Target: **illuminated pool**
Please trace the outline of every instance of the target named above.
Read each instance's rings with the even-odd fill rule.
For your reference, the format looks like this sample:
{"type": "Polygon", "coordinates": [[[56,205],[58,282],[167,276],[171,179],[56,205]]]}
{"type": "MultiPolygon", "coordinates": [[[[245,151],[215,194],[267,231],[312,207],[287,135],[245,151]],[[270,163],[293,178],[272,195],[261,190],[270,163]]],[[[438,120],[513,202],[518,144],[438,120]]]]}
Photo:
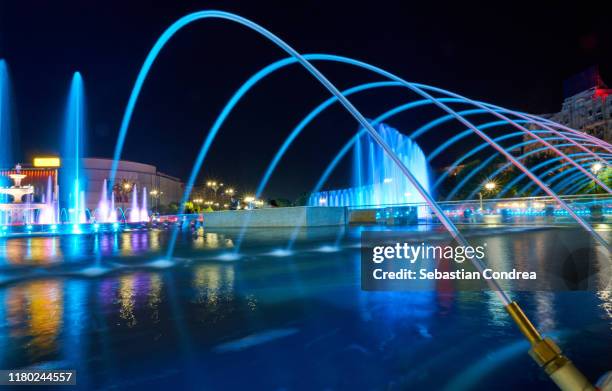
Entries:
{"type": "MultiPolygon", "coordinates": [[[[360,290],[359,229],[320,228],[302,231],[292,253],[281,250],[292,233],[282,230],[252,230],[237,257],[231,253],[238,231],[208,232],[202,236],[180,235],[174,261],[163,260],[169,232],[162,230],[136,230],[93,234],[0,238],[0,368],[76,369],[79,388],[114,389],[226,389],[307,390],[334,389],[502,390],[519,389],[555,390],[553,385],[524,352],[529,349],[491,292],[460,292],[443,283],[426,292],[364,292],[360,290]]],[[[592,380],[610,368],[612,345],[612,294],[599,292],[512,293],[542,331],[552,331],[566,352],[592,380]]],[[[582,231],[551,229],[509,233],[502,230],[480,230],[478,238],[496,246],[495,265],[508,266],[546,257],[546,246],[538,245],[558,239],[559,231],[576,238],[582,231]]],[[[413,232],[417,238],[437,236],[441,232],[413,232]]]]}

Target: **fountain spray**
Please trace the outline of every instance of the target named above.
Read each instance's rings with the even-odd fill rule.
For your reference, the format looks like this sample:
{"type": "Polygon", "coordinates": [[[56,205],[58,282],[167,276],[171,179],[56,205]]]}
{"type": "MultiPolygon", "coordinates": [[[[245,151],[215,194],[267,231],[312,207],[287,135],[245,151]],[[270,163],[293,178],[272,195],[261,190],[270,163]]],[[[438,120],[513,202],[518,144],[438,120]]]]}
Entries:
{"type": "MultiPolygon", "coordinates": [[[[306,69],[331,93],[337,97],[339,101],[395,163],[406,178],[410,181],[417,191],[426,201],[443,225],[460,245],[468,245],[467,241],[452,222],[448,218],[440,207],[367,120],[339,90],[316,68],[305,58],[280,38],[261,26],[241,16],[223,11],[208,10],[191,13],[174,22],[160,37],[148,55],[140,71],[130,97],[122,123],[115,153],[114,163],[111,172],[110,182],[113,182],[128,126],[137,98],[149,70],[160,51],[176,32],[195,21],[213,18],[232,21],[254,30],[274,43],[294,58],[306,69]]],[[[512,318],[531,343],[533,355],[537,356],[548,374],[562,390],[580,390],[584,391],[595,390],[569,360],[564,357],[554,343],[545,341],[522,312],[516,303],[511,301],[495,280],[486,281],[502,302],[512,318]]],[[[210,134],[198,156],[185,191],[184,198],[189,196],[197,174],[215,134],[210,134]]],[[[457,114],[422,90],[386,72],[381,72],[392,79],[405,83],[410,89],[424,97],[432,100],[437,106],[451,114],[457,114]]],[[[457,116],[459,121],[471,128],[486,141],[491,140],[462,117],[457,116]]],[[[177,231],[174,229],[169,248],[170,255],[176,240],[177,231]]],[[[574,216],[572,210],[554,194],[550,194],[574,216]]],[[[482,273],[484,265],[475,259],[474,266],[482,273]]],[[[608,244],[601,239],[601,244],[608,250],[608,244]]],[[[527,175],[535,181],[541,183],[538,179],[527,175]]],[[[602,239],[595,233],[591,232],[596,238],[602,239]]],[[[511,161],[516,162],[512,156],[508,156],[511,161]]],[[[498,151],[505,155],[507,151],[498,151]]],[[[517,161],[519,168],[524,168],[517,161]]],[[[575,219],[581,223],[580,218],[575,219]]],[[[498,147],[494,142],[493,147],[498,147]]]]}

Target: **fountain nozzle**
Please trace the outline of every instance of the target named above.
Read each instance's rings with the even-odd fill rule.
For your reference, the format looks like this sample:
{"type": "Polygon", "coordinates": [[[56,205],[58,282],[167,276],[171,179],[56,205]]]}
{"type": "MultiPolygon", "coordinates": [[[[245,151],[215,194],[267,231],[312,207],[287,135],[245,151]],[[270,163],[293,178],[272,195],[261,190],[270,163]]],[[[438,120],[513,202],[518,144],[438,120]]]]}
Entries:
{"type": "Polygon", "coordinates": [[[531,348],[529,354],[539,366],[543,368],[557,386],[564,391],[596,391],[596,389],[588,380],[574,365],[568,358],[563,355],[561,350],[555,342],[549,338],[543,338],[536,328],[530,321],[516,302],[511,302],[505,308],[519,328],[531,344],[531,348]]]}

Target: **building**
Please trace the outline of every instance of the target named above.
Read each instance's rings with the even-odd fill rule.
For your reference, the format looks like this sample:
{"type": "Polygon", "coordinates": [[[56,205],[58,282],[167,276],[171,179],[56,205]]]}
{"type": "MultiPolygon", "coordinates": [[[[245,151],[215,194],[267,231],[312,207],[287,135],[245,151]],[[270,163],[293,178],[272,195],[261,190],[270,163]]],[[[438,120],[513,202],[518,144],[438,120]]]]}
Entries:
{"type": "MultiPolygon", "coordinates": [[[[128,206],[135,185],[140,195],[138,199],[142,199],[142,192],[145,187],[148,194],[148,205],[154,209],[160,206],[165,206],[171,203],[180,202],[184,189],[184,185],[180,179],[159,172],[155,166],[147,164],[122,160],[118,162],[114,189],[116,206],[128,206]]],[[[86,189],[86,207],[94,210],[97,206],[101,199],[105,181],[109,178],[113,160],[101,158],[85,158],[83,161],[84,173],[87,182],[86,189]]]]}
{"type": "MultiPolygon", "coordinates": [[[[586,70],[572,77],[564,82],[564,100],[560,111],[556,113],[539,115],[542,117],[577,130],[582,131],[612,144],[612,97],[609,97],[612,92],[604,83],[597,67],[591,67],[586,70]]],[[[525,152],[542,147],[538,143],[534,143],[524,148],[525,152]]],[[[538,129],[537,125],[531,124],[530,129],[538,129]]],[[[531,139],[527,135],[526,140],[531,139]]]]}

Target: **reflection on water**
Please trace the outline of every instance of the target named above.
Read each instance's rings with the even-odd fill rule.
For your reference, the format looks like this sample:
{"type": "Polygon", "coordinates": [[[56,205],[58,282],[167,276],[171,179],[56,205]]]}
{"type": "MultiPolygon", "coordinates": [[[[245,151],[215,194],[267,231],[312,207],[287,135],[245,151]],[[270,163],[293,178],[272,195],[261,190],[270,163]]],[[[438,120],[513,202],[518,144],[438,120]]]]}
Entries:
{"type": "MultiPolygon", "coordinates": [[[[0,273],[29,266],[47,270],[49,264],[91,262],[92,251],[100,262],[126,262],[121,267],[94,279],[67,274],[0,285],[0,369],[39,366],[78,369],[82,387],[127,389],[133,386],[168,390],[184,377],[202,389],[387,389],[440,389],[440,368],[453,379],[488,355],[522,340],[493,292],[457,292],[457,286],[446,282],[432,283],[428,292],[363,292],[359,286],[359,251],[356,236],[338,252],[297,251],[294,256],[282,258],[261,256],[278,247],[278,241],[262,241],[257,248],[251,242],[250,253],[237,262],[206,262],[205,251],[221,251],[233,245],[233,234],[219,233],[183,237],[179,250],[188,261],[166,270],[126,266],[134,257],[153,258],[164,249],[168,234],[162,231],[137,231],[90,236],[46,237],[0,241],[0,273]],[[185,359],[179,350],[183,337],[194,354],[185,359]],[[232,346],[232,350],[214,349],[219,346],[232,346]],[[193,360],[190,367],[184,360],[193,360]]],[[[612,296],[609,291],[556,293],[552,292],[510,292],[543,331],[567,333],[563,345],[593,372],[602,372],[604,364],[597,359],[612,349],[612,296]]],[[[549,260],[552,234],[544,231],[522,235],[486,237],[492,266],[498,270],[549,260]]],[[[493,375],[485,371],[477,375],[482,390],[508,390],[527,383],[546,389],[547,382],[522,354],[505,360],[506,367],[493,375]],[[508,370],[514,377],[500,379],[508,370]]],[[[336,230],[327,236],[316,232],[309,237],[330,239],[303,243],[298,247],[315,249],[337,240],[336,230]]]]}
{"type": "Polygon", "coordinates": [[[133,327],[137,322],[134,313],[134,307],[135,303],[134,294],[135,274],[120,276],[119,301],[121,305],[120,314],[121,318],[125,320],[127,327],[133,327]]]}
{"type": "Polygon", "coordinates": [[[12,287],[8,290],[5,303],[6,309],[6,326],[11,337],[20,339],[24,338],[28,341],[23,343],[33,362],[58,350],[57,341],[63,322],[63,296],[62,285],[60,281],[42,280],[27,283],[12,287]]]}
{"type": "Polygon", "coordinates": [[[197,315],[198,319],[204,323],[210,321],[214,324],[224,318],[227,313],[233,311],[234,289],[234,265],[217,265],[199,265],[194,268],[193,283],[195,291],[194,303],[198,304],[197,315]]]}
{"type": "Polygon", "coordinates": [[[234,246],[233,239],[228,238],[224,235],[213,232],[208,232],[196,235],[193,241],[193,248],[198,249],[210,249],[231,248],[234,246]]]}
{"type": "Polygon", "coordinates": [[[24,239],[0,241],[0,264],[7,263],[13,265],[23,265],[28,264],[45,265],[57,262],[62,258],[62,251],[59,245],[59,239],[56,237],[32,237],[24,239]]]}
{"type": "Polygon", "coordinates": [[[150,289],[148,293],[148,306],[151,312],[150,319],[155,323],[159,323],[159,306],[162,300],[161,294],[162,290],[162,281],[161,277],[157,274],[150,274],[150,289]]]}

